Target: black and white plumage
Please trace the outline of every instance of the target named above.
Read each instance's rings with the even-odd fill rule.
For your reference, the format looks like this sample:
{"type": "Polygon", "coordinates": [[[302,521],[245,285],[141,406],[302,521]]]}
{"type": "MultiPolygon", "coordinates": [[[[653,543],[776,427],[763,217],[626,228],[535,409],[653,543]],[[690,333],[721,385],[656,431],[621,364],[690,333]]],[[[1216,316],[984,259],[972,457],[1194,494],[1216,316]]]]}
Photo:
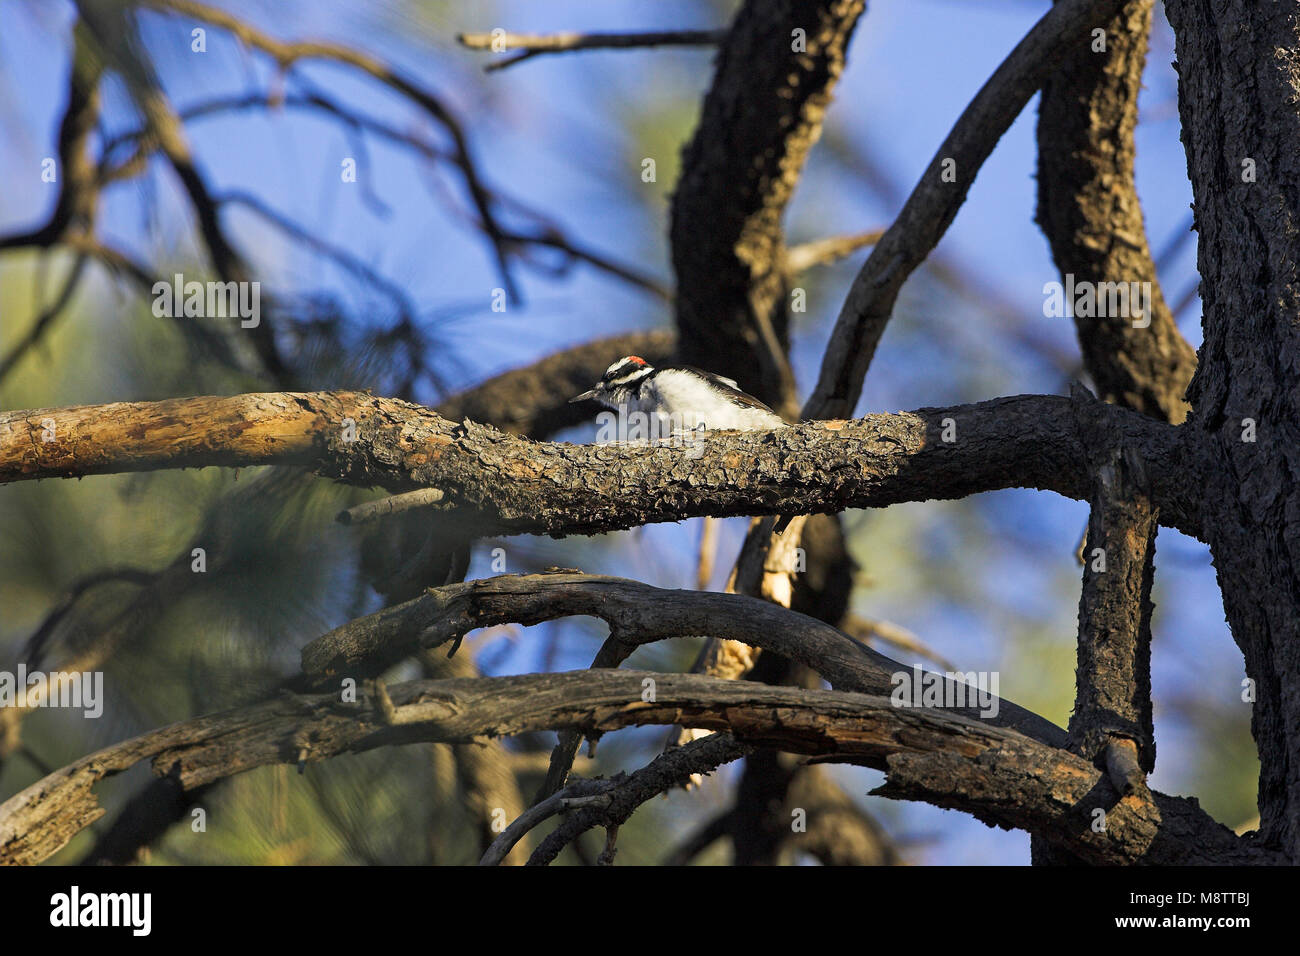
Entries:
{"type": "Polygon", "coordinates": [[[610,366],[596,386],[571,400],[575,402],[590,399],[616,411],[621,408],[626,413],[641,412],[656,420],[661,436],[687,430],[766,430],[787,424],[778,415],[762,402],[742,391],[735,381],[693,367],[677,365],[655,368],[637,356],[626,356],[610,366]]]}

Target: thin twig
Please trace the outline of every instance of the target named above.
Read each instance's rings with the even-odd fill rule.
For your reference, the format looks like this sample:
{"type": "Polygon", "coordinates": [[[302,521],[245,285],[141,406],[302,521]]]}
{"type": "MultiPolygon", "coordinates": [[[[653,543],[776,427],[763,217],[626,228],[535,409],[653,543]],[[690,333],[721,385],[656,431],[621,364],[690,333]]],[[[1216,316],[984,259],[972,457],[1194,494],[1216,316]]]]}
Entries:
{"type": "Polygon", "coordinates": [[[675,788],[694,775],[714,771],[720,766],[751,754],[757,749],[754,745],[737,740],[731,734],[719,732],[659,755],[650,764],[623,778],[612,781],[613,785],[603,790],[601,802],[595,802],[569,817],[540,843],[529,860],[529,865],[546,864],[553,860],[565,846],[573,842],[583,833],[597,826],[604,826],[610,831],[601,860],[607,865],[612,862],[614,842],[618,827],[628,819],[637,808],[652,798],[675,788]]]}
{"type": "Polygon", "coordinates": [[[406,511],[432,506],[442,501],[445,496],[441,490],[433,488],[425,488],[364,503],[342,511],[335,517],[338,522],[344,524],[361,524],[406,511]]]}
{"type": "Polygon", "coordinates": [[[727,35],[727,30],[680,30],[633,33],[587,33],[567,32],[551,34],[529,34],[494,31],[490,33],[459,33],[456,38],[462,45],[473,50],[490,50],[494,52],[520,51],[513,56],[490,63],[484,67],[485,71],[502,70],[536,56],[584,50],[644,48],[669,45],[686,46],[710,46],[719,44],[727,35]]]}
{"type": "Polygon", "coordinates": [[[507,826],[485,851],[478,865],[483,866],[495,866],[501,863],[520,840],[547,819],[574,806],[583,806],[582,800],[607,793],[617,785],[617,780],[578,780],[557,793],[530,807],[507,826]]]}
{"type": "Polygon", "coordinates": [[[186,16],[226,29],[246,45],[272,57],[283,71],[304,59],[328,59],[356,68],[411,100],[438,122],[453,140],[452,160],[458,168],[495,254],[503,283],[511,300],[519,301],[519,293],[511,270],[502,227],[493,208],[493,196],[482,180],[469,147],[466,135],[459,121],[437,97],[377,58],[342,44],[314,41],[284,42],[267,35],[227,12],[192,0],[142,0],[144,5],[186,16]]]}
{"type": "Polygon", "coordinates": [[[786,253],[785,269],[791,275],[796,275],[814,267],[826,265],[848,256],[860,249],[878,242],[884,233],[883,228],[852,235],[831,237],[812,241],[791,247],[786,253]]]}
{"type": "Polygon", "coordinates": [[[931,648],[914,633],[900,626],[887,621],[865,618],[851,613],[841,624],[841,628],[850,635],[869,642],[875,639],[906,651],[920,655],[934,662],[947,671],[957,671],[956,665],[941,654],[931,648]]]}

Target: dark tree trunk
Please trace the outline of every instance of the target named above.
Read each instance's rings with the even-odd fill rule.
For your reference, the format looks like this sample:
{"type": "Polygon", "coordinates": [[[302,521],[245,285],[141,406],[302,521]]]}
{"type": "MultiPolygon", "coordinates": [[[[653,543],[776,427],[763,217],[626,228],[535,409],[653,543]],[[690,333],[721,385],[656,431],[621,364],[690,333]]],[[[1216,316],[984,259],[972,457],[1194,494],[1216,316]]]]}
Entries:
{"type": "MultiPolygon", "coordinates": [[[[1256,695],[1251,726],[1261,757],[1259,803],[1262,841],[1300,859],[1300,423],[1300,112],[1300,67],[1300,10],[1295,2],[1168,0],[1167,13],[1176,32],[1182,126],[1195,202],[1205,339],[1190,393],[1193,412],[1188,424],[1203,447],[1205,525],[1229,621],[1256,695]]],[[[1235,674],[1206,676],[1235,683],[1235,674]]]]}

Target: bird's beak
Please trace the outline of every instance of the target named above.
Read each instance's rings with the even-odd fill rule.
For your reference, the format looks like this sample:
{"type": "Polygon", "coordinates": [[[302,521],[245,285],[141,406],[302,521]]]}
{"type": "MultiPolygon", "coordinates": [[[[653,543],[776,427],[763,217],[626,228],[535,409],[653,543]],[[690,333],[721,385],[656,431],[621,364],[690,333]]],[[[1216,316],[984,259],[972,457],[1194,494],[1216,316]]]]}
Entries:
{"type": "Polygon", "coordinates": [[[569,404],[580,402],[586,400],[595,398],[597,393],[595,388],[593,388],[569,400],[569,404]]]}

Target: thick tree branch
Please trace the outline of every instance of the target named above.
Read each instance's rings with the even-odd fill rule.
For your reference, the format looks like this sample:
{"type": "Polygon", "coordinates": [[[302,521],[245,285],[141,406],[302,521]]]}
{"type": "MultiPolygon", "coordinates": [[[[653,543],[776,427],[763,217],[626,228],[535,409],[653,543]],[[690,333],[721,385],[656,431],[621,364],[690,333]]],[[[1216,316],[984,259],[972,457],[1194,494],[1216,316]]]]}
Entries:
{"type": "MultiPolygon", "coordinates": [[[[1066,398],[1035,396],[1004,398],[972,405],[784,427],[765,433],[716,433],[683,447],[667,444],[574,445],[530,442],[472,423],[454,424],[420,405],[353,392],[256,394],[0,412],[0,482],[204,466],[295,465],[356,486],[382,486],[395,493],[429,486],[443,491],[445,516],[469,522],[476,533],[588,534],[703,515],[807,514],[931,499],[950,499],[1007,487],[1031,487],[1086,501],[1092,490],[1080,464],[1087,456],[1077,428],[1076,405],[1066,398]]],[[[1201,503],[1196,473],[1178,430],[1119,408],[1099,410],[1118,442],[1139,451],[1152,481],[1152,497],[1171,526],[1197,536],[1201,503]]]]}
{"type": "Polygon", "coordinates": [[[1079,640],[1076,701],[1070,724],[1070,749],[1093,761],[1101,757],[1112,738],[1121,736],[1138,744],[1143,769],[1149,772],[1154,767],[1155,753],[1150,680],[1151,596],[1158,517],[1144,491],[1141,463],[1118,452],[1099,470],[1085,549],[1085,570],[1079,613],[1079,640]]]}
{"type": "Polygon", "coordinates": [[[863,381],[903,283],[939,242],[962,205],[978,171],[1006,129],[1070,50],[1087,42],[1090,28],[1104,26],[1125,0],[1061,0],[1034,26],[977,94],[948,135],[895,220],[875,247],[854,281],[834,327],[815,390],[803,409],[802,418],[841,418],[852,414],[861,393],[863,381]]]}
{"type": "Polygon", "coordinates": [[[451,742],[555,728],[602,732],[634,725],[684,723],[728,732],[745,743],[887,767],[893,792],[969,809],[995,823],[1053,832],[1064,845],[1099,862],[1273,862],[1271,858],[1210,819],[1191,802],[1154,795],[1150,802],[1132,796],[1119,803],[1103,773],[1078,757],[1005,730],[934,710],[894,708],[888,699],[857,694],[776,687],[695,676],[622,671],[587,671],[517,677],[413,682],[391,688],[389,716],[369,697],[356,704],[340,703],[336,695],[289,698],[183,722],[99,751],[46,777],[0,805],[0,862],[32,863],[44,860],[102,813],[93,791],[96,782],[148,759],[158,775],[174,778],[187,789],[267,764],[320,760],[388,745],[425,741],[451,742]],[[1067,825],[1094,806],[1108,807],[1106,832],[1067,825]],[[930,772],[939,763],[948,770],[940,782],[930,772]],[[652,682],[654,699],[646,700],[646,680],[652,682]]]}
{"type": "Polygon", "coordinates": [[[1204,332],[1199,365],[1188,394],[1194,410],[1189,422],[1212,460],[1203,477],[1211,518],[1205,526],[1234,639],[1242,651],[1253,691],[1252,728],[1261,760],[1259,799],[1261,838],[1300,861],[1300,556],[1300,441],[1297,437],[1300,407],[1300,201],[1295,186],[1300,180],[1300,70],[1300,20],[1295,2],[1262,4],[1245,1],[1168,0],[1165,10],[1175,31],[1182,135],[1194,195],[1204,332]]]}
{"type": "Polygon", "coordinates": [[[1134,134],[1153,0],[1133,0],[1106,25],[1104,51],[1080,43],[1044,86],[1038,121],[1038,221],[1051,245],[1053,257],[1062,275],[1106,289],[1109,282],[1149,291],[1130,304],[1129,315],[1074,316],[1085,365],[1103,398],[1179,425],[1190,410],[1184,395],[1196,366],[1195,352],[1182,336],[1165,301],[1150,251],[1134,178],[1134,134]],[[1135,306],[1146,310],[1144,315],[1133,314],[1135,306]]]}
{"type": "MultiPolygon", "coordinates": [[[[1086,415],[1080,423],[1092,452],[1088,465],[1095,482],[1087,538],[1083,552],[1084,574],[1079,610],[1075,706],[1070,720],[1068,749],[1108,771],[1114,789],[1123,795],[1145,786],[1145,774],[1154,768],[1155,748],[1150,676],[1152,587],[1158,516],[1147,495],[1145,469],[1140,457],[1108,444],[1108,436],[1086,415]]],[[[1031,847],[1034,864],[1056,865],[1077,863],[1035,836],[1031,847]]],[[[1087,410],[1090,403],[1081,400],[1080,409],[1087,410]]]]}

